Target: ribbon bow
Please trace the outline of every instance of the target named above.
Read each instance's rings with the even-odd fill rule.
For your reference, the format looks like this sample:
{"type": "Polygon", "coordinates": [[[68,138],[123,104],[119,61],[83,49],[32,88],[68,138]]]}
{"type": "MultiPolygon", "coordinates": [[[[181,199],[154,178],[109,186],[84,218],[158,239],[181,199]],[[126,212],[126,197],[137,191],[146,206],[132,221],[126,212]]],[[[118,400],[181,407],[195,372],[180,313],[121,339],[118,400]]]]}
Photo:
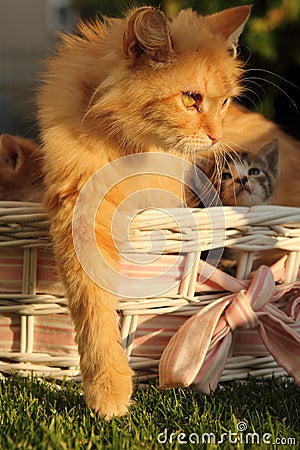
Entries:
{"type": "MultiPolygon", "coordinates": [[[[295,316],[299,315],[300,297],[299,283],[294,283],[288,287],[275,286],[274,276],[270,268],[266,266],[260,266],[254,275],[248,288],[222,298],[210,304],[199,311],[182,325],[169,342],[161,357],[159,367],[159,376],[160,386],[166,387],[195,385],[196,389],[206,394],[215,389],[224,367],[231,348],[233,333],[235,329],[244,329],[257,328],[264,344],[280,366],[282,366],[300,385],[300,335],[293,330],[293,324],[295,327],[295,316]],[[293,301],[286,312],[273,303],[286,294],[286,291],[293,292],[293,301]],[[299,288],[292,290],[295,285],[299,288]]],[[[245,286],[245,282],[241,282],[241,286],[245,286]]]]}

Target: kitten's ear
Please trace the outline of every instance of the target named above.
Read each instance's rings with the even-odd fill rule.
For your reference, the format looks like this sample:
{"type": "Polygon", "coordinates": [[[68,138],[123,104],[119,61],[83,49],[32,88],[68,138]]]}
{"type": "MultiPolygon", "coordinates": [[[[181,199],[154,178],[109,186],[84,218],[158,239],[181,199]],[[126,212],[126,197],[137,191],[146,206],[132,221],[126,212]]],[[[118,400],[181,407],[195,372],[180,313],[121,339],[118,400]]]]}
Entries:
{"type": "Polygon", "coordinates": [[[150,7],[141,7],[134,12],[129,18],[127,24],[123,37],[123,48],[124,54],[128,57],[136,57],[144,54],[153,60],[160,62],[167,62],[172,52],[172,46],[167,21],[165,16],[160,10],[150,7]]]}
{"type": "Polygon", "coordinates": [[[246,5],[227,9],[225,10],[207,17],[208,22],[210,26],[214,31],[219,33],[224,36],[228,43],[228,49],[232,51],[234,58],[236,55],[236,48],[238,44],[238,40],[240,36],[243,31],[250,14],[252,6],[250,5],[246,5]]]}
{"type": "Polygon", "coordinates": [[[266,162],[270,171],[274,174],[275,177],[277,177],[279,173],[278,162],[279,158],[278,143],[279,142],[275,139],[265,145],[259,152],[259,154],[266,162]]]}
{"type": "Polygon", "coordinates": [[[22,150],[19,144],[14,137],[8,134],[2,134],[0,138],[0,159],[7,170],[13,172],[17,172],[24,163],[24,155],[22,150]]]}

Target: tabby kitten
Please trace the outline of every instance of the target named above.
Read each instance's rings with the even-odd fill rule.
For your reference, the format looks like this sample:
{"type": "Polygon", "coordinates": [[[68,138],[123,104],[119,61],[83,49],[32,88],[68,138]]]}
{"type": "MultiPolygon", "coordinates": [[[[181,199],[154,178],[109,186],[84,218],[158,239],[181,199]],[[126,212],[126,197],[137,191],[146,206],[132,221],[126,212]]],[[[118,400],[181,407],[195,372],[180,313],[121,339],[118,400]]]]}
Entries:
{"type": "Polygon", "coordinates": [[[0,135],[0,200],[5,201],[20,201],[41,202],[43,197],[43,182],[41,162],[38,152],[38,146],[36,142],[32,140],[18,136],[14,136],[7,134],[0,135]]]}
{"type": "MultiPolygon", "coordinates": [[[[51,232],[57,259],[68,294],[70,311],[75,325],[85,397],[88,406],[96,410],[102,418],[126,413],[132,391],[131,370],[121,345],[117,317],[118,298],[114,293],[114,281],[104,266],[94,268],[107,288],[94,282],[82,267],[75,251],[72,231],[73,213],[79,194],[90,178],[109,163],[129,154],[156,152],[159,156],[168,151],[189,159],[192,153],[209,149],[221,139],[223,122],[231,99],[241,92],[242,63],[236,58],[236,44],[250,13],[250,6],[241,6],[203,17],[190,10],[185,10],[172,20],[168,20],[160,10],[150,7],[143,7],[130,11],[124,19],[100,20],[92,24],[80,24],[78,34],[65,36],[55,55],[47,63],[48,69],[39,92],[38,102],[47,190],[45,205],[52,223],[51,232]]],[[[154,187],[169,188],[170,180],[164,180],[157,176],[134,177],[110,190],[101,203],[101,212],[93,216],[94,235],[102,256],[117,272],[120,258],[111,228],[114,211],[132,193],[154,187]]],[[[95,194],[92,190],[81,207],[78,231],[79,244],[89,255],[91,246],[85,231],[89,226],[89,208],[95,194]]]]}
{"type": "Polygon", "coordinates": [[[251,112],[233,101],[228,110],[224,123],[224,136],[222,141],[224,145],[230,147],[251,149],[251,152],[258,153],[265,143],[274,139],[278,140],[279,154],[279,162],[278,160],[279,175],[275,190],[272,196],[272,204],[300,207],[300,185],[299,181],[300,165],[300,141],[287,134],[276,124],[268,120],[260,114],[251,112]]]}
{"type": "MultiPolygon", "coordinates": [[[[221,178],[217,184],[216,189],[219,189],[220,200],[224,206],[244,206],[249,207],[262,204],[270,203],[277,184],[279,175],[278,162],[278,145],[277,140],[273,140],[262,147],[258,153],[246,152],[229,152],[224,155],[224,161],[221,170],[221,178]]],[[[222,270],[234,276],[235,276],[237,267],[237,262],[239,255],[237,251],[226,248],[218,267],[222,270]]],[[[258,264],[267,262],[264,254],[264,259],[256,258],[254,268],[258,264]]]]}
{"type": "Polygon", "coordinates": [[[266,145],[256,154],[249,152],[229,152],[224,155],[224,163],[221,172],[221,179],[217,183],[217,188],[222,204],[230,206],[247,206],[249,207],[269,202],[274,191],[279,174],[278,169],[278,145],[276,139],[266,145]]]}
{"type": "Polygon", "coordinates": [[[196,166],[200,171],[193,171],[191,177],[191,186],[193,186],[194,192],[189,189],[186,190],[187,202],[189,207],[228,206],[245,206],[249,207],[270,202],[276,187],[279,176],[278,159],[278,145],[277,140],[273,140],[261,148],[259,152],[255,153],[248,151],[238,151],[228,150],[220,152],[207,152],[205,156],[196,156],[196,166]],[[201,198],[196,196],[195,192],[201,192],[201,198]]]}

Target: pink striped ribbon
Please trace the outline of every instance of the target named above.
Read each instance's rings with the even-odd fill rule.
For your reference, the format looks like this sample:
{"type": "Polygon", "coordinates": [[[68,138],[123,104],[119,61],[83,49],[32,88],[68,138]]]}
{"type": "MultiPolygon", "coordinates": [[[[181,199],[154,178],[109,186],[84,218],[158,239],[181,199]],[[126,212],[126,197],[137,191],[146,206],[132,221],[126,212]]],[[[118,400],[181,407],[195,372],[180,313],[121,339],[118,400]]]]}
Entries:
{"type": "MultiPolygon", "coordinates": [[[[197,390],[207,394],[216,387],[232,347],[234,329],[257,329],[264,344],[277,363],[281,366],[300,384],[300,335],[291,328],[300,318],[300,282],[275,286],[274,276],[270,267],[260,266],[255,273],[251,281],[236,280],[232,289],[234,293],[221,298],[204,307],[184,323],[171,339],[162,354],[159,366],[160,387],[183,386],[194,385],[197,390]],[[281,308],[286,303],[289,307],[281,308]],[[236,290],[239,284],[240,290],[236,290]]],[[[272,267],[276,279],[280,268],[278,264],[272,267]]],[[[225,285],[233,278],[223,273],[221,277],[226,278],[225,285]]]]}

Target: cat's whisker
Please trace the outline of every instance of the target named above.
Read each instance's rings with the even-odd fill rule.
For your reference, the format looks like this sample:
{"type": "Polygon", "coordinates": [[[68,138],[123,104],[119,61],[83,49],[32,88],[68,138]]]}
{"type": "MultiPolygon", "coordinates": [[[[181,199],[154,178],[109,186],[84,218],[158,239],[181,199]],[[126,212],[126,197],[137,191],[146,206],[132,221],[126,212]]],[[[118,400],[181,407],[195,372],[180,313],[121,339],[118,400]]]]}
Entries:
{"type": "MultiPolygon", "coordinates": [[[[214,155],[215,163],[213,172],[210,177],[210,182],[213,183],[213,187],[214,187],[212,200],[210,205],[204,205],[207,206],[212,206],[216,204],[216,203],[219,204],[220,184],[219,179],[220,181],[220,174],[222,170],[221,161],[223,162],[223,158],[222,147],[219,146],[215,152],[214,155]]],[[[207,191],[213,192],[212,191],[210,183],[208,187],[207,186],[207,191]]]]}
{"type": "MultiPolygon", "coordinates": [[[[236,169],[237,173],[239,172],[238,167],[238,162],[242,167],[246,167],[241,156],[235,149],[232,149],[231,152],[230,152],[226,155],[231,159],[232,163],[236,169]],[[237,162],[236,160],[237,158],[237,162]]],[[[234,173],[229,163],[229,170],[231,174],[232,178],[232,185],[234,196],[235,204],[238,205],[236,191],[235,186],[235,182],[234,173]]]]}
{"type": "Polygon", "coordinates": [[[250,90],[249,89],[248,84],[249,82],[254,85],[256,86],[264,92],[265,95],[265,91],[264,89],[258,82],[254,81],[256,79],[253,77],[244,77],[244,79],[242,81],[243,86],[246,91],[250,90]]]}
{"type": "MultiPolygon", "coordinates": [[[[186,190],[185,181],[188,176],[186,173],[187,168],[186,163],[186,161],[188,161],[189,154],[187,150],[185,150],[183,154],[182,167],[182,171],[181,178],[183,181],[181,184],[180,188],[181,202],[185,208],[188,204],[186,193],[186,190]]],[[[193,153],[192,155],[192,160],[193,158],[193,153]]]]}
{"type": "Polygon", "coordinates": [[[225,140],[223,137],[223,144],[228,150],[229,151],[238,151],[236,150],[244,151],[248,151],[248,148],[241,145],[242,144],[237,144],[237,143],[232,141],[227,138],[225,140]]]}
{"type": "MultiPolygon", "coordinates": [[[[244,91],[240,94],[239,98],[248,98],[250,101],[251,99],[246,96],[248,95],[246,94],[251,93],[259,100],[260,104],[262,104],[261,98],[258,92],[257,92],[253,89],[250,88],[248,84],[244,83],[246,84],[245,87],[244,91]]],[[[266,92],[264,88],[258,83],[252,80],[249,82],[258,88],[262,91],[264,96],[266,96],[266,92]]],[[[253,100],[252,101],[254,104],[256,106],[253,100]]],[[[247,81],[249,80],[244,80],[247,81]]]]}
{"type": "Polygon", "coordinates": [[[236,165],[236,162],[234,158],[235,157],[241,165],[244,165],[242,157],[236,150],[237,149],[232,148],[231,150],[232,151],[228,153],[228,155],[234,164],[236,165]]]}
{"type": "MultiPolygon", "coordinates": [[[[266,69],[256,68],[250,68],[244,70],[244,73],[253,72],[262,72],[267,73],[285,82],[294,88],[298,90],[300,90],[300,86],[298,86],[291,82],[289,80],[282,76],[266,69]]],[[[264,81],[266,81],[265,79],[264,81]]]]}
{"type": "Polygon", "coordinates": [[[224,153],[222,152],[218,152],[216,156],[217,156],[217,164],[216,173],[217,187],[217,192],[220,197],[221,191],[221,183],[222,173],[225,161],[224,153]]]}
{"type": "Polygon", "coordinates": [[[216,152],[215,153],[215,159],[216,165],[215,163],[214,171],[212,175],[211,180],[214,184],[215,191],[214,194],[214,200],[217,202],[221,201],[220,200],[220,193],[221,191],[220,176],[222,172],[223,168],[224,159],[222,146],[219,146],[216,152]]]}
{"type": "Polygon", "coordinates": [[[294,107],[298,115],[299,111],[298,108],[296,104],[292,98],[286,93],[284,89],[283,89],[275,83],[269,80],[261,78],[262,77],[249,77],[244,79],[246,80],[244,81],[250,81],[257,80],[262,81],[268,83],[278,89],[281,93],[285,95],[292,104],[294,107]]]}
{"type": "Polygon", "coordinates": [[[194,162],[194,180],[196,180],[196,189],[195,193],[197,196],[201,205],[205,207],[214,206],[219,205],[220,201],[218,192],[219,188],[219,184],[216,185],[216,181],[218,180],[218,156],[219,150],[215,150],[214,153],[215,164],[213,164],[213,171],[214,172],[210,173],[210,164],[211,166],[210,156],[203,157],[201,164],[201,169],[197,163],[198,162],[196,153],[192,158],[194,162]],[[206,159],[206,167],[203,167],[203,163],[206,159]],[[199,173],[199,169],[204,176],[203,178],[199,173]]]}
{"type": "MultiPolygon", "coordinates": [[[[247,100],[256,108],[257,108],[257,105],[255,101],[245,93],[241,95],[240,98],[243,98],[247,100]]],[[[260,98],[256,92],[251,90],[248,90],[248,92],[252,92],[257,98],[258,96],[258,98],[260,105],[261,111],[262,109],[262,102],[260,98]]]]}

